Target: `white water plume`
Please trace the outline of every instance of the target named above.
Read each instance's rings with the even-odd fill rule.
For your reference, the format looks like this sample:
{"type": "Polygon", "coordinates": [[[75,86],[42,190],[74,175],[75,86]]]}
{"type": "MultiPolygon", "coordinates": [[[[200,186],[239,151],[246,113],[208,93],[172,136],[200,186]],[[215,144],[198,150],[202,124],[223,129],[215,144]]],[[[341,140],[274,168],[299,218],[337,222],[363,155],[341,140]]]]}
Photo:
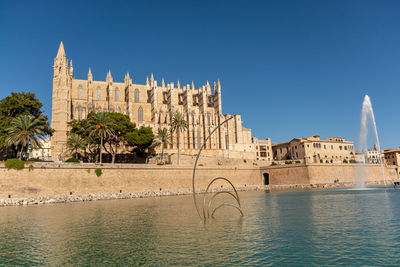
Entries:
{"type": "MultiPolygon", "coordinates": [[[[382,173],[382,175],[386,186],[386,179],[384,174],[383,163],[381,152],[379,139],[373,110],[371,101],[368,95],[365,95],[364,100],[362,106],[361,115],[360,130],[359,139],[358,150],[363,153],[367,164],[368,162],[367,154],[368,150],[367,138],[369,133],[368,129],[369,123],[371,121],[374,130],[373,134],[375,135],[375,143],[377,146],[378,153],[380,161],[382,173]]],[[[360,165],[360,170],[355,184],[359,187],[365,187],[365,183],[367,175],[367,167],[364,163],[364,165],[360,165]]]]}

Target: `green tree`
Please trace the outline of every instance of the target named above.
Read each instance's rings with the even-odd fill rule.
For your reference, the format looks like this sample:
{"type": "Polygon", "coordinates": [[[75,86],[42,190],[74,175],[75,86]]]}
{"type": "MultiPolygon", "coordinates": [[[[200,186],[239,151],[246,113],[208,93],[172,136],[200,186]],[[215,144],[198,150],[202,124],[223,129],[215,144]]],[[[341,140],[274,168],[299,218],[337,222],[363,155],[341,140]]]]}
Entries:
{"type": "Polygon", "coordinates": [[[6,145],[14,145],[17,147],[21,147],[19,158],[22,159],[23,151],[27,149],[29,144],[34,148],[41,148],[41,144],[39,140],[44,140],[46,135],[45,131],[46,127],[46,122],[44,118],[40,116],[36,118],[32,115],[21,115],[11,120],[10,125],[7,129],[6,145]]]}
{"type": "Polygon", "coordinates": [[[180,132],[181,132],[187,129],[188,125],[187,121],[185,120],[183,115],[179,112],[176,112],[173,116],[170,124],[172,131],[176,131],[177,135],[177,141],[178,159],[178,163],[179,165],[180,144],[179,139],[180,141],[180,132]]]}
{"type": "Polygon", "coordinates": [[[112,163],[116,162],[115,161],[115,157],[118,151],[118,147],[122,144],[126,142],[125,137],[126,134],[136,131],[136,125],[130,121],[129,116],[119,113],[107,113],[112,123],[110,127],[114,134],[109,136],[105,138],[105,142],[108,146],[104,147],[106,151],[112,155],[112,163]]]}
{"type": "Polygon", "coordinates": [[[91,135],[89,130],[90,128],[90,121],[92,117],[93,117],[95,113],[89,113],[87,119],[79,120],[74,120],[68,123],[70,129],[70,133],[74,133],[82,137],[85,141],[86,147],[84,151],[87,156],[86,152],[88,151],[89,161],[96,161],[96,156],[97,158],[99,148],[100,140],[99,136],[93,135],[91,135]]]}
{"type": "Polygon", "coordinates": [[[15,156],[17,152],[17,148],[13,145],[11,146],[7,146],[6,141],[8,133],[7,130],[10,125],[11,121],[15,118],[20,115],[31,115],[37,118],[41,118],[45,123],[44,131],[45,135],[52,135],[53,131],[49,126],[48,120],[47,116],[43,115],[42,107],[42,103],[36,98],[34,93],[27,93],[23,92],[19,93],[13,93],[9,96],[5,97],[4,99],[0,100],[0,147],[3,151],[0,152],[0,154],[7,154],[7,150],[9,151],[13,151],[11,154],[15,156]]]}
{"type": "Polygon", "coordinates": [[[86,140],[81,136],[75,133],[71,133],[68,138],[67,142],[67,146],[71,152],[75,152],[75,158],[78,158],[78,150],[84,150],[86,147],[86,140]]]}
{"type": "Polygon", "coordinates": [[[104,139],[108,138],[114,135],[114,131],[112,130],[113,124],[113,122],[108,113],[104,112],[100,112],[92,115],[89,119],[89,123],[90,125],[88,129],[90,133],[90,136],[99,136],[100,140],[99,153],[99,160],[101,164],[102,162],[102,149],[104,146],[104,139]]]}
{"type": "Polygon", "coordinates": [[[146,156],[147,158],[148,154],[150,154],[152,146],[154,142],[154,135],[152,130],[151,127],[147,127],[141,126],[139,129],[129,133],[125,135],[125,138],[127,142],[130,146],[134,147],[136,151],[138,151],[142,156],[146,156]]]}
{"type": "Polygon", "coordinates": [[[162,147],[161,158],[161,163],[164,163],[163,159],[164,153],[164,149],[165,147],[169,142],[171,136],[170,132],[167,128],[163,127],[165,128],[158,128],[156,137],[159,141],[162,147]]]}

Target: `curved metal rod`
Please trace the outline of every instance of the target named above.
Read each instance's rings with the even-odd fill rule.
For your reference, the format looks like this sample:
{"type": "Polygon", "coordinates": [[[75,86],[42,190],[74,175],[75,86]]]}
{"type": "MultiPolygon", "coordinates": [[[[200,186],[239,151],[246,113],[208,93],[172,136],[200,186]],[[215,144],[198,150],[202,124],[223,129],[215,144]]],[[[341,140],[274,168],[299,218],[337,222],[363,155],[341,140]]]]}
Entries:
{"type": "MultiPolygon", "coordinates": [[[[236,196],[235,199],[239,200],[239,197],[235,187],[234,186],[227,178],[221,177],[216,177],[218,178],[214,178],[208,185],[206,190],[204,194],[203,201],[203,214],[204,222],[206,219],[206,207],[205,209],[206,203],[206,198],[208,191],[211,186],[215,181],[220,180],[227,181],[232,187],[234,191],[236,196]]],[[[238,201],[239,207],[240,205],[240,201],[238,201]]]]}
{"type": "Polygon", "coordinates": [[[214,213],[220,208],[224,206],[230,206],[235,208],[240,212],[242,217],[244,216],[244,215],[240,207],[237,206],[229,203],[224,203],[220,205],[214,209],[211,215],[212,218],[214,218],[214,213]]]}
{"type": "Polygon", "coordinates": [[[213,129],[204,142],[201,147],[197,155],[195,163],[193,170],[192,183],[193,197],[196,210],[201,220],[206,218],[202,218],[201,214],[200,213],[196,198],[195,185],[195,176],[197,165],[199,158],[199,157],[207,142],[213,133],[218,129],[225,123],[231,119],[233,118],[233,116],[225,120],[221,123],[214,129],[213,129]]]}
{"type": "Polygon", "coordinates": [[[220,194],[228,194],[232,196],[232,197],[236,199],[236,200],[239,204],[239,208],[240,207],[240,203],[238,198],[231,192],[227,191],[222,191],[215,193],[211,198],[208,203],[207,212],[207,218],[211,217],[209,212],[212,204],[213,199],[220,194]]]}

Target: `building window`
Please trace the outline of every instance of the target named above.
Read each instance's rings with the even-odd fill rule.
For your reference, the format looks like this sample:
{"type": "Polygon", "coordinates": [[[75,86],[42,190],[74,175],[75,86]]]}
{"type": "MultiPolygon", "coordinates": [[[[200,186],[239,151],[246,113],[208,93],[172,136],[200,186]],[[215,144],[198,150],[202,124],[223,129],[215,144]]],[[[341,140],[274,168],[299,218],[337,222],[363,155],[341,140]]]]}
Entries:
{"type": "Polygon", "coordinates": [[[199,128],[197,131],[197,143],[198,149],[200,149],[201,143],[201,133],[199,128]]]}
{"type": "Polygon", "coordinates": [[[114,97],[116,102],[119,101],[119,90],[117,87],[115,90],[115,97],[114,97]]]}
{"type": "Polygon", "coordinates": [[[139,107],[138,112],[138,121],[141,122],[143,121],[143,111],[142,107],[139,107]]]}
{"type": "Polygon", "coordinates": [[[83,90],[81,86],[78,88],[78,99],[82,99],[83,97],[83,90]]]}
{"type": "Polygon", "coordinates": [[[137,89],[135,89],[134,96],[134,102],[138,103],[139,101],[139,90],[137,89]]]}
{"type": "Polygon", "coordinates": [[[82,108],[80,107],[78,107],[78,120],[82,120],[82,108]]]}
{"type": "Polygon", "coordinates": [[[195,131],[193,128],[192,133],[192,137],[193,149],[195,149],[195,144],[196,146],[195,139],[196,141],[195,136],[195,131]]]}
{"type": "Polygon", "coordinates": [[[229,140],[228,135],[227,133],[225,137],[226,148],[228,151],[229,147],[229,140]]]}
{"type": "Polygon", "coordinates": [[[99,87],[98,86],[97,91],[96,97],[97,101],[100,101],[101,99],[101,88],[99,87]]]}

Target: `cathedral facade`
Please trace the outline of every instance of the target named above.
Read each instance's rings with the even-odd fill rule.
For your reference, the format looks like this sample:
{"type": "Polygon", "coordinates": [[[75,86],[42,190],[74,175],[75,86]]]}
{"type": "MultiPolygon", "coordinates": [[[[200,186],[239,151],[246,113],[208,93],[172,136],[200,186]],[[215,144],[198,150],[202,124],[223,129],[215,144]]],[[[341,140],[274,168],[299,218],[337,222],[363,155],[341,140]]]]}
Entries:
{"type": "MultiPolygon", "coordinates": [[[[208,81],[205,85],[195,88],[194,83],[182,85],[178,82],[165,83],[163,78],[160,83],[154,79],[153,74],[147,79],[145,84],[135,84],[128,72],[123,82],[115,82],[109,70],[107,74],[105,81],[94,80],[90,68],[86,79],[74,79],[72,61],[67,59],[64,48],[62,41],[54,62],[52,110],[52,118],[51,127],[56,131],[51,139],[52,156],[61,157],[67,153],[66,143],[67,141],[68,121],[85,119],[89,112],[117,112],[128,115],[132,122],[136,123],[137,127],[144,126],[151,126],[155,134],[158,128],[164,127],[168,128],[174,113],[179,112],[184,115],[189,127],[179,135],[180,152],[184,154],[193,155],[197,153],[200,147],[214,128],[228,118],[234,117],[217,130],[206,143],[203,155],[237,158],[247,158],[252,159],[256,157],[256,146],[251,135],[251,130],[242,126],[241,115],[222,114],[221,85],[219,81],[210,85],[208,81]]],[[[177,137],[175,133],[172,141],[165,150],[166,153],[177,153],[177,137]]]]}

